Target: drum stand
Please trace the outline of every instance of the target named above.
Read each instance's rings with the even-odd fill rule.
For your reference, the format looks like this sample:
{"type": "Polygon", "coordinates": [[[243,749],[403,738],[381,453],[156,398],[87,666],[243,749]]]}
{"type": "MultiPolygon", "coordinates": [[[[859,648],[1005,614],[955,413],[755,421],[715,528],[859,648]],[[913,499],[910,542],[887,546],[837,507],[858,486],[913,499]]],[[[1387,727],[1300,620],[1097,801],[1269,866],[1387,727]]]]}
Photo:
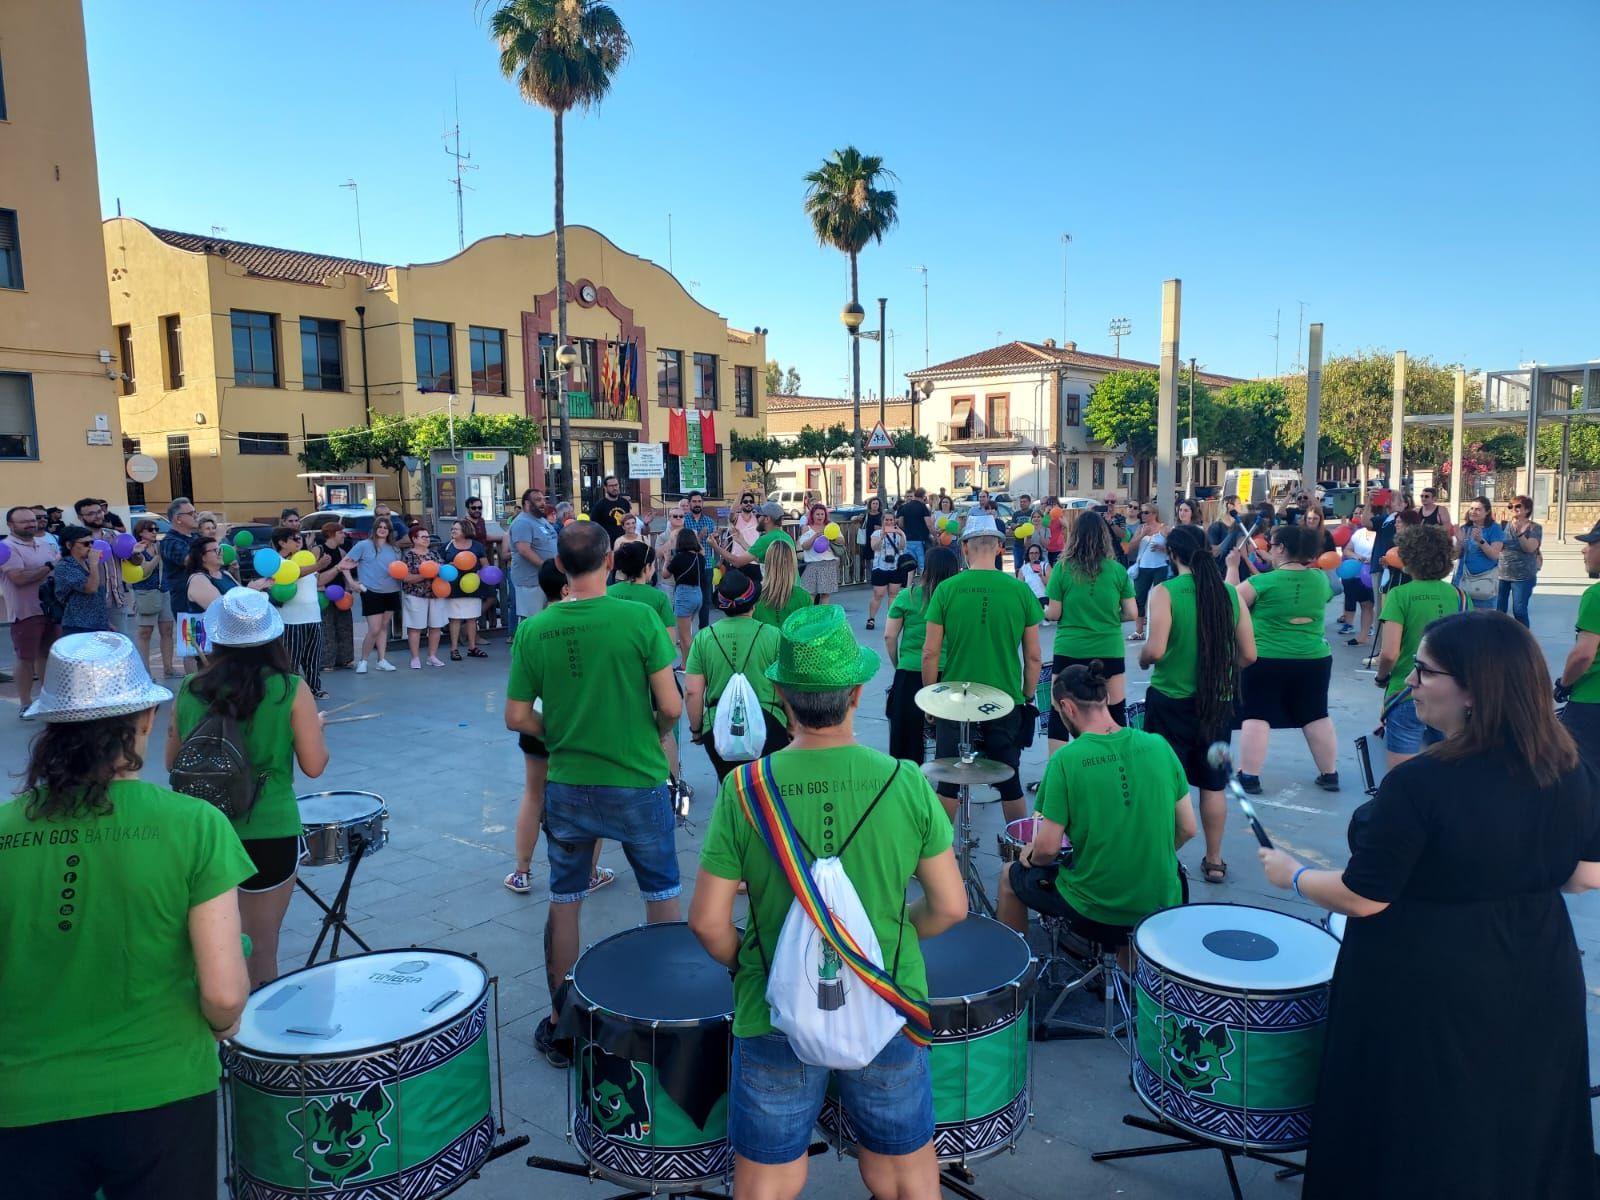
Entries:
{"type": "Polygon", "coordinates": [[[366,952],[372,949],[348,923],[348,903],[354,875],[366,850],[366,840],[357,838],[343,880],[331,906],[327,903],[306,883],[303,875],[296,873],[297,886],[323,911],[322,927],[314,943],[305,965],[313,966],[331,930],[333,936],[329,951],[330,960],[338,958],[341,935],[346,935],[366,952]]]}
{"type": "Polygon", "coordinates": [[[1234,1200],[1244,1200],[1233,1160],[1237,1157],[1252,1159],[1283,1168],[1276,1176],[1280,1179],[1304,1172],[1304,1165],[1275,1155],[1225,1144],[1202,1137],[1167,1123],[1134,1114],[1126,1114],[1122,1120],[1125,1125],[1179,1140],[1159,1144],[1096,1152],[1091,1155],[1092,1160],[1098,1162],[1198,1151],[1215,1150],[1221,1154],[1234,1200]]]}
{"type": "MultiPolygon", "coordinates": [[[[971,783],[958,783],[958,814],[955,836],[959,868],[965,884],[970,911],[991,917],[995,917],[996,907],[988,895],[973,853],[979,844],[973,829],[971,783]]],[[[964,765],[978,761],[978,754],[971,741],[971,726],[969,721],[960,721],[959,729],[958,757],[964,765]]]]}

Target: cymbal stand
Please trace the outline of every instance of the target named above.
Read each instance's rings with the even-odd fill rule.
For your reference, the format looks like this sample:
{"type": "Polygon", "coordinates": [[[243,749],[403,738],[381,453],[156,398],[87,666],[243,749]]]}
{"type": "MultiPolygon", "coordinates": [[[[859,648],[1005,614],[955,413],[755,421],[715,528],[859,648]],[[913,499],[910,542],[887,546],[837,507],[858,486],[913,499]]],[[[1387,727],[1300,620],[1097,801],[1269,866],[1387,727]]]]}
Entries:
{"type": "MultiPolygon", "coordinates": [[[[974,858],[978,840],[973,831],[971,785],[963,783],[958,786],[958,812],[956,835],[958,863],[965,884],[970,911],[993,917],[997,909],[989,897],[974,858]]],[[[977,751],[971,740],[971,722],[963,720],[959,722],[958,756],[963,764],[971,764],[978,758],[977,751]]]]}

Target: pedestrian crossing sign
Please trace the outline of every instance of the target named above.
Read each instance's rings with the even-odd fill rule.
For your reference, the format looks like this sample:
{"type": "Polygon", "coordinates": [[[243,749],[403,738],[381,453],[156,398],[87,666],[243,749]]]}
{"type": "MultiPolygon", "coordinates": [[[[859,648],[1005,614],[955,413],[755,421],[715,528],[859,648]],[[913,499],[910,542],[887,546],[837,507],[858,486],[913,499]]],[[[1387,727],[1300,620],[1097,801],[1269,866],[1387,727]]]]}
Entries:
{"type": "Polygon", "coordinates": [[[892,448],[892,440],[881,422],[876,424],[866,444],[866,451],[885,451],[892,448]]]}

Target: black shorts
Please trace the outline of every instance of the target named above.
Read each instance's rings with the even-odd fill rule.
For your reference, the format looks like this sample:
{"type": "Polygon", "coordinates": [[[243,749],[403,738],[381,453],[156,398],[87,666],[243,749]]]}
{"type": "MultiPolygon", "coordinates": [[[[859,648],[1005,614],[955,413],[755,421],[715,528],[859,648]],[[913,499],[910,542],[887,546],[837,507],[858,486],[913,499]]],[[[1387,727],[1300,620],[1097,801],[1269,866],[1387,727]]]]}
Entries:
{"type": "Polygon", "coordinates": [[[871,584],[875,587],[885,587],[892,585],[903,587],[906,583],[906,572],[902,570],[884,570],[872,569],[871,574],[871,584]]]}
{"type": "MultiPolygon", "coordinates": [[[[1106,678],[1124,675],[1127,669],[1125,658],[1119,655],[1111,657],[1079,657],[1054,654],[1052,662],[1052,681],[1060,676],[1067,667],[1074,665],[1088,665],[1096,660],[1101,663],[1106,678]]],[[[1071,734],[1052,702],[1048,716],[1048,737],[1052,740],[1064,742],[1070,740],[1071,734]]]]}
{"type": "Polygon", "coordinates": [[[1299,729],[1328,716],[1328,694],[1331,678],[1331,655],[1316,659],[1261,658],[1242,672],[1240,682],[1240,714],[1242,720],[1266,721],[1273,729],[1299,729]]]}
{"type": "Polygon", "coordinates": [[[1373,589],[1370,585],[1362,583],[1359,578],[1343,579],[1343,589],[1345,608],[1345,612],[1353,612],[1359,603],[1371,603],[1374,599],[1373,589]]]}
{"type": "MultiPolygon", "coordinates": [[[[1021,750],[1033,740],[1026,726],[1031,708],[1019,704],[1013,711],[1000,718],[970,725],[970,734],[974,746],[981,757],[1012,767],[1012,776],[994,786],[998,799],[1003,802],[1021,800],[1022,786],[1019,770],[1021,750]]],[[[960,730],[958,722],[941,719],[936,722],[937,757],[952,757],[958,754],[960,730]]],[[[936,790],[941,797],[954,798],[958,795],[958,785],[940,783],[936,790]]]]}
{"type": "Polygon", "coordinates": [[[549,752],[547,746],[540,738],[524,733],[519,733],[518,738],[519,747],[524,755],[540,759],[549,759],[549,752]]]}
{"type": "Polygon", "coordinates": [[[360,594],[363,616],[370,616],[391,613],[398,616],[401,612],[401,595],[400,591],[390,592],[379,592],[367,590],[360,594]]]}
{"type": "Polygon", "coordinates": [[[1212,767],[1206,759],[1210,746],[1217,742],[1228,743],[1230,731],[1228,717],[1216,728],[1202,729],[1196,711],[1194,697],[1173,698],[1152,687],[1147,690],[1145,702],[1144,730],[1166,739],[1178,757],[1190,785],[1206,791],[1220,791],[1225,788],[1228,776],[1225,768],[1212,767]]]}
{"type": "Polygon", "coordinates": [[[1010,887],[1026,907],[1045,916],[1061,919],[1073,933],[1089,941],[1096,942],[1109,949],[1117,949],[1127,944],[1133,927],[1111,926],[1090,919],[1077,912],[1061,895],[1055,883],[1060,865],[1028,866],[1020,862],[1013,862],[1008,866],[1010,887]]]}
{"type": "Polygon", "coordinates": [[[294,877],[301,850],[301,837],[278,837],[274,838],[242,840],[242,844],[256,869],[256,873],[238,886],[241,892],[265,892],[280,886],[294,877]]]}

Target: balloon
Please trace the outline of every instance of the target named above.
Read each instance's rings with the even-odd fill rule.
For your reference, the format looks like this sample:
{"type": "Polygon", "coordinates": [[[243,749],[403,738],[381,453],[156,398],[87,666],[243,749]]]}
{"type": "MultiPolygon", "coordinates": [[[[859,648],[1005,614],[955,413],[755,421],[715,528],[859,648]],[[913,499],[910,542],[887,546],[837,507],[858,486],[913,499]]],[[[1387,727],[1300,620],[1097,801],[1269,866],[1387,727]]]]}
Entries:
{"type": "Polygon", "coordinates": [[[1340,564],[1340,556],[1334,551],[1327,551],[1320,555],[1317,561],[1318,567],[1325,571],[1329,571],[1337,569],[1340,564]]]}
{"type": "Polygon", "coordinates": [[[346,596],[346,590],[339,584],[330,584],[326,590],[326,598],[331,602],[337,602],[346,596]]]}
{"type": "Polygon", "coordinates": [[[121,574],[123,581],[130,584],[140,582],[144,577],[144,570],[138,564],[124,561],[121,565],[121,574]]]}
{"type": "Polygon", "coordinates": [[[425,579],[433,579],[439,575],[440,565],[436,560],[428,559],[421,562],[418,569],[418,573],[425,579]]]}
{"type": "Polygon", "coordinates": [[[949,532],[945,532],[940,535],[940,545],[946,547],[952,544],[953,539],[951,534],[949,532]]]}
{"type": "Polygon", "coordinates": [[[296,584],[301,576],[301,569],[293,562],[289,560],[282,560],[272,576],[276,583],[282,585],[296,584]]]}
{"type": "Polygon", "coordinates": [[[1383,558],[1383,563],[1388,566],[1398,570],[1403,569],[1403,564],[1397,547],[1391,547],[1386,553],[1383,558]]]}
{"type": "Polygon", "coordinates": [[[272,600],[281,604],[293,599],[298,590],[297,585],[290,583],[284,583],[280,582],[273,585],[269,590],[269,595],[272,600]]]}
{"type": "Polygon", "coordinates": [[[586,514],[578,514],[575,520],[586,522],[590,520],[590,517],[586,514]]]}
{"type": "Polygon", "coordinates": [[[354,601],[354,597],[347,593],[335,602],[335,607],[341,611],[348,611],[353,607],[354,601]]]}
{"type": "Polygon", "coordinates": [[[403,579],[410,573],[408,567],[402,562],[398,560],[391,563],[387,569],[390,576],[398,580],[403,579]]]}
{"type": "Polygon", "coordinates": [[[1041,519],[1042,525],[1046,528],[1048,528],[1052,520],[1052,514],[1047,511],[1042,514],[1041,519]]]}
{"type": "Polygon", "coordinates": [[[497,587],[504,581],[504,573],[500,568],[490,565],[482,568],[479,573],[480,578],[485,586],[492,587],[497,587]]]}
{"type": "Polygon", "coordinates": [[[9,560],[12,552],[10,546],[0,541],[0,566],[9,560]]]}
{"type": "Polygon", "coordinates": [[[456,581],[460,574],[459,570],[452,564],[442,564],[437,571],[438,579],[447,583],[452,583],[456,581]]]}
{"type": "Polygon", "coordinates": [[[241,549],[247,549],[254,543],[254,535],[248,529],[240,529],[234,536],[233,542],[235,546],[241,549]]]}
{"type": "Polygon", "coordinates": [[[458,571],[464,573],[473,571],[477,565],[477,556],[470,551],[461,551],[454,556],[452,563],[458,571]]]}
{"type": "Polygon", "coordinates": [[[830,522],[824,527],[823,536],[830,541],[837,540],[841,537],[841,532],[839,527],[836,523],[830,522]]]}
{"type": "Polygon", "coordinates": [[[822,535],[816,538],[811,547],[814,552],[819,553],[826,553],[829,549],[829,542],[827,538],[822,535]]]}
{"type": "Polygon", "coordinates": [[[1361,584],[1370,588],[1372,585],[1372,577],[1370,564],[1363,563],[1358,577],[1361,584]]]}
{"type": "Polygon", "coordinates": [[[1035,528],[1031,522],[1024,522],[1015,529],[1014,534],[1019,540],[1028,538],[1034,534],[1035,528]]]}
{"type": "Polygon", "coordinates": [[[462,575],[460,579],[460,585],[461,589],[464,593],[471,594],[477,591],[480,585],[480,577],[475,573],[469,572],[462,575]]]}
{"type": "Polygon", "coordinates": [[[220,557],[224,565],[231,565],[237,561],[238,557],[238,553],[234,546],[227,543],[223,543],[220,549],[220,557]]]}
{"type": "Polygon", "coordinates": [[[303,549],[294,553],[291,558],[291,562],[300,567],[311,567],[316,564],[317,558],[315,554],[309,550],[303,549]]]}
{"type": "Polygon", "coordinates": [[[441,579],[435,579],[431,585],[431,589],[434,597],[444,599],[449,598],[451,589],[449,583],[441,579]]]}
{"type": "Polygon", "coordinates": [[[265,547],[256,551],[252,559],[252,564],[255,574],[260,577],[267,577],[274,576],[283,560],[279,554],[274,550],[265,547]]]}
{"type": "MultiPolygon", "coordinates": [[[[713,569],[713,583],[714,587],[720,585],[724,574],[723,568],[719,566],[713,569]]],[[[486,570],[485,576],[488,574],[486,570]]]]}
{"type": "Polygon", "coordinates": [[[1049,514],[1054,521],[1058,522],[1064,519],[1064,512],[1061,507],[1057,506],[1052,508],[1049,514]]]}
{"type": "Polygon", "coordinates": [[[326,594],[319,594],[318,600],[320,609],[325,609],[329,607],[331,602],[326,594]]]}
{"type": "Polygon", "coordinates": [[[1363,565],[1358,559],[1343,559],[1337,567],[1337,574],[1341,580],[1352,580],[1361,575],[1363,565]]]}
{"type": "Polygon", "coordinates": [[[1353,526],[1346,524],[1341,524],[1332,530],[1332,538],[1336,546],[1342,548],[1350,541],[1355,531],[1353,526]]]}
{"type": "Polygon", "coordinates": [[[122,533],[117,535],[112,544],[113,555],[118,559],[124,560],[129,558],[134,552],[137,542],[133,535],[129,533],[122,533]]]}
{"type": "Polygon", "coordinates": [[[111,556],[111,547],[109,543],[102,539],[95,539],[93,542],[93,549],[103,558],[111,556]]]}

